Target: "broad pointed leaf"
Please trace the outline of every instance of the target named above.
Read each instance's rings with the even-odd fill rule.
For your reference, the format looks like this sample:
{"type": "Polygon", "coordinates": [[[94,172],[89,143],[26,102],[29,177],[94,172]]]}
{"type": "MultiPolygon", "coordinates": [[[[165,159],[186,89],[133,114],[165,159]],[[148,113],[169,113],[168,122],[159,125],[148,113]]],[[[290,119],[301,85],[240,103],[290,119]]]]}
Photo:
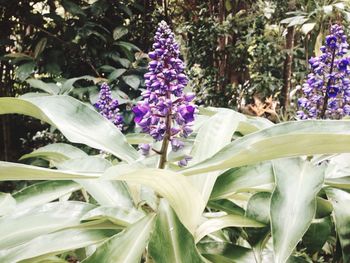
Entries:
{"type": "Polygon", "coordinates": [[[200,255],[197,250],[193,237],[189,231],[183,226],[176,215],[171,208],[166,200],[161,199],[158,211],[155,229],[151,237],[149,245],[149,252],[154,262],[157,263],[169,262],[176,263],[199,263],[203,262],[200,255]]]}
{"type": "Polygon", "coordinates": [[[111,263],[139,263],[146,246],[152,230],[154,225],[154,221],[155,215],[150,215],[145,217],[134,224],[130,226],[122,232],[114,236],[102,244],[90,257],[83,261],[83,263],[94,263],[98,262],[111,263]]]}
{"type": "Polygon", "coordinates": [[[109,152],[122,159],[131,162],[139,157],[138,152],[126,142],[124,135],[114,125],[93,109],[85,104],[69,96],[45,96],[43,97],[36,97],[23,99],[15,98],[0,98],[0,114],[7,114],[14,113],[28,115],[39,119],[55,126],[72,142],[85,144],[91,147],[109,152]]]}
{"type": "Polygon", "coordinates": [[[219,170],[257,163],[262,161],[285,157],[299,156],[303,155],[341,153],[350,152],[350,121],[335,121],[329,120],[325,121],[311,120],[306,121],[288,122],[278,124],[273,126],[245,136],[234,141],[225,147],[212,157],[207,159],[200,163],[186,169],[181,172],[185,175],[189,175],[219,170]]]}
{"type": "Polygon", "coordinates": [[[302,237],[309,227],[316,212],[316,197],[322,186],[324,178],[324,168],[314,166],[310,163],[298,158],[293,159],[282,159],[274,162],[274,166],[276,186],[271,198],[271,227],[275,259],[275,263],[285,263],[302,237]]]}

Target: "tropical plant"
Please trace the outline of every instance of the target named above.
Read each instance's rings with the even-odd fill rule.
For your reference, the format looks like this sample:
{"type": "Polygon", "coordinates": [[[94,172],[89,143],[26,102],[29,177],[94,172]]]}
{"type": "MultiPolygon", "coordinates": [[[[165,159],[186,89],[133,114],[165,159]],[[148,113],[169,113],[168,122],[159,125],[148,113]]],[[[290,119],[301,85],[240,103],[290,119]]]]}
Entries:
{"type": "Polygon", "coordinates": [[[187,81],[173,36],[163,23],[157,35],[146,79],[147,90],[143,94],[143,100],[134,108],[135,120],[145,133],[123,135],[118,127],[87,104],[67,95],[39,94],[30,96],[0,98],[0,114],[25,114],[57,127],[70,143],[85,145],[112,155],[108,160],[99,155],[93,156],[70,144],[57,143],[45,146],[25,155],[21,159],[42,159],[48,162],[48,168],[9,162],[0,162],[0,180],[47,180],[32,185],[16,193],[0,195],[0,262],[119,262],[127,263],[150,262],[162,263],[167,262],[260,262],[264,263],[307,262],[320,255],[325,260],[348,262],[350,212],[348,206],[350,185],[348,160],[350,151],[350,120],[311,120],[287,122],[276,125],[265,119],[246,116],[229,109],[217,108],[199,108],[199,114],[194,118],[193,96],[184,93],[183,88],[187,81]],[[150,154],[143,155],[131,145],[149,144],[150,154]]]}

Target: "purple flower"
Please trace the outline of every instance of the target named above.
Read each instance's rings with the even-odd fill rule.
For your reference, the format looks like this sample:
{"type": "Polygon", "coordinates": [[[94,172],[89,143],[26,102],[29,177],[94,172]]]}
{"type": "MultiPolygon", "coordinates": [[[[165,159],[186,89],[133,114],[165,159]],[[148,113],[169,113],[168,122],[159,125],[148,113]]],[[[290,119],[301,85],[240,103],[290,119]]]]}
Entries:
{"type": "Polygon", "coordinates": [[[112,96],[110,88],[107,83],[103,83],[100,88],[99,97],[99,99],[94,105],[100,113],[103,116],[109,120],[121,130],[122,130],[123,126],[123,121],[124,121],[123,117],[119,112],[119,107],[118,109],[119,104],[117,99],[113,99],[112,96]]]}
{"type": "Polygon", "coordinates": [[[141,154],[145,156],[149,155],[151,148],[150,144],[140,144],[139,147],[140,152],[141,150],[141,154]]]}
{"type": "Polygon", "coordinates": [[[342,26],[335,24],[330,28],[330,35],[326,36],[325,46],[320,47],[322,54],[318,57],[314,57],[309,60],[310,65],[313,72],[309,74],[307,79],[302,88],[303,93],[303,97],[298,99],[298,106],[297,117],[300,119],[311,119],[324,118],[339,119],[346,115],[349,115],[350,93],[350,57],[345,57],[348,49],[348,44],[342,26]]]}
{"type": "Polygon", "coordinates": [[[143,132],[149,133],[156,141],[169,140],[173,151],[177,151],[183,148],[183,142],[176,137],[188,137],[192,131],[191,126],[194,119],[196,108],[192,102],[195,97],[194,93],[184,93],[184,89],[188,82],[188,78],[183,72],[185,67],[183,62],[179,57],[180,53],[179,46],[175,41],[175,37],[166,22],[162,21],[159,26],[155,34],[154,40],[153,49],[149,54],[150,61],[148,67],[148,72],[144,75],[145,79],[146,90],[142,94],[143,99],[132,109],[135,115],[134,121],[141,128],[143,132]]]}
{"type": "Polygon", "coordinates": [[[178,165],[181,167],[187,166],[188,162],[189,161],[193,158],[191,156],[187,156],[187,154],[183,159],[178,162],[178,165]]]}

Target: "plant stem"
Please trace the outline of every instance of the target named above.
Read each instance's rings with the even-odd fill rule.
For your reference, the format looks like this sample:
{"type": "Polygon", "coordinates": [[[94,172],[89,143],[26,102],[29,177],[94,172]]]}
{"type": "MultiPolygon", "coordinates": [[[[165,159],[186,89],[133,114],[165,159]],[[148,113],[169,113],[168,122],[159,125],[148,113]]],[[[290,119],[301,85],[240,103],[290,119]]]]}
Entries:
{"type": "Polygon", "coordinates": [[[170,139],[171,120],[171,112],[167,114],[166,121],[166,132],[163,139],[162,146],[160,152],[160,160],[158,168],[163,169],[165,168],[165,165],[167,161],[167,152],[170,139]]]}
{"type": "MultiPolygon", "coordinates": [[[[330,85],[331,79],[332,78],[329,78],[326,88],[326,92],[322,109],[320,116],[321,119],[324,119],[326,110],[327,108],[329,96],[328,95],[328,89],[330,85]]],[[[335,54],[335,50],[334,48],[332,55],[331,66],[329,75],[330,73],[330,76],[333,72],[334,64],[335,54]]]]}

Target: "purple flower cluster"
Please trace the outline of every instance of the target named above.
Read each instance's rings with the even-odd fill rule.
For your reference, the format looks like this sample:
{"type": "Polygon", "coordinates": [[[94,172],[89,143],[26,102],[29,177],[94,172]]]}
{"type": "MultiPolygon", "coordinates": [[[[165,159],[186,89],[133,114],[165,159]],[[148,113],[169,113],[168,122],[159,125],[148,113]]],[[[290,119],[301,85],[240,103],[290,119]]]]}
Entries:
{"type": "Polygon", "coordinates": [[[109,120],[121,130],[122,130],[123,126],[123,117],[119,112],[119,107],[118,109],[119,104],[117,99],[113,99],[112,96],[110,88],[107,83],[103,83],[100,88],[99,96],[99,100],[94,105],[98,110],[102,116],[103,116],[109,120]]]}
{"type": "Polygon", "coordinates": [[[303,89],[304,97],[298,99],[298,105],[299,109],[296,116],[300,119],[315,119],[320,118],[339,119],[346,115],[350,115],[350,57],[346,57],[348,50],[348,45],[346,36],[341,25],[336,24],[331,26],[330,33],[326,38],[326,44],[320,48],[322,54],[318,57],[312,57],[309,61],[313,72],[308,75],[307,81],[303,85],[303,89]]]}
{"type": "MultiPolygon", "coordinates": [[[[195,96],[191,93],[184,93],[184,88],[187,84],[188,80],[184,72],[184,63],[179,57],[180,52],[178,44],[175,42],[174,35],[165,21],[161,21],[154,38],[153,51],[148,54],[151,60],[149,63],[148,71],[144,76],[147,89],[142,94],[143,100],[139,102],[133,109],[135,115],[134,119],[143,132],[148,133],[157,141],[165,139],[171,141],[172,150],[176,151],[184,147],[183,141],[175,138],[182,137],[187,137],[192,131],[190,123],[194,121],[195,107],[191,102],[195,96]]],[[[143,144],[142,151],[146,150],[143,144]]]]}

